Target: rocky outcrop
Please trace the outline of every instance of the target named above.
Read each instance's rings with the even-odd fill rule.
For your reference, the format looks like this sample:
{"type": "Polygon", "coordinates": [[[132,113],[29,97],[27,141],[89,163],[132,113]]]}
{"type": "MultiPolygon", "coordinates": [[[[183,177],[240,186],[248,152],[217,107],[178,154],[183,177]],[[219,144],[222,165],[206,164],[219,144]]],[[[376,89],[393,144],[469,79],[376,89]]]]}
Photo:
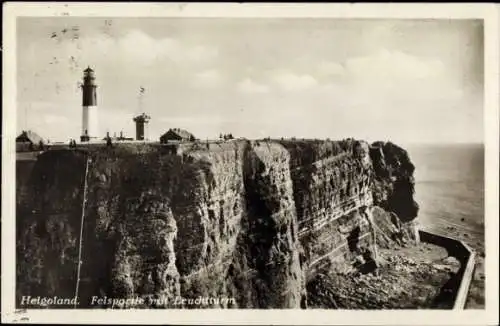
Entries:
{"type": "Polygon", "coordinates": [[[418,236],[416,220],[419,208],[417,203],[413,200],[414,190],[414,180],[413,175],[415,168],[411,162],[408,153],[403,149],[394,144],[390,143],[376,142],[370,147],[370,156],[373,163],[374,177],[372,189],[374,204],[378,208],[374,210],[375,221],[379,231],[378,242],[379,246],[390,247],[395,242],[400,243],[404,243],[408,242],[413,243],[418,242],[418,236]]]}
{"type": "Polygon", "coordinates": [[[17,295],[74,297],[78,287],[79,307],[89,307],[93,296],[120,298],[142,297],[141,307],[174,307],[307,308],[307,283],[320,269],[350,269],[359,257],[369,252],[376,256],[378,246],[388,247],[416,241],[412,229],[418,207],[413,201],[413,168],[406,152],[395,145],[376,143],[372,146],[365,142],[350,139],[342,141],[254,141],[238,140],[211,144],[191,143],[174,148],[157,144],[137,145],[123,144],[108,148],[90,147],[80,150],[51,150],[40,156],[23,190],[23,196],[18,202],[17,252],[18,256],[17,295]],[[180,298],[217,298],[226,300],[197,301],[197,305],[176,301],[180,298]]]}

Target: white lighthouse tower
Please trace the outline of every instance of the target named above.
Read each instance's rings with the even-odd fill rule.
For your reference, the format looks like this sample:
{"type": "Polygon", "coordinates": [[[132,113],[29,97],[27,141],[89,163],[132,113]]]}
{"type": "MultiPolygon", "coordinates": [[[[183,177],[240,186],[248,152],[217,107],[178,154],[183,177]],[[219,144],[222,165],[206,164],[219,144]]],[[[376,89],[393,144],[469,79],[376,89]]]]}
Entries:
{"type": "Polygon", "coordinates": [[[82,142],[87,142],[98,137],[98,122],[97,99],[97,91],[96,93],[97,85],[95,82],[95,74],[93,70],[89,67],[84,70],[83,83],[81,86],[82,90],[82,133],[80,138],[82,142]]]}

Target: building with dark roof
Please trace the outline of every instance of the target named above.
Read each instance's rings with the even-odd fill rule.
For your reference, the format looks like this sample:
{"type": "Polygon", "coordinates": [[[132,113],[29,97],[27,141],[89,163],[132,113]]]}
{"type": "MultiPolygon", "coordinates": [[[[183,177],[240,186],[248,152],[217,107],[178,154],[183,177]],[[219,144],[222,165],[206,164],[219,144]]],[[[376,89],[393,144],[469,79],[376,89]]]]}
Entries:
{"type": "Polygon", "coordinates": [[[16,137],[16,151],[31,151],[39,149],[40,145],[44,146],[42,145],[46,142],[44,142],[43,138],[36,133],[32,131],[28,130],[29,131],[23,131],[20,135],[16,137]]]}
{"type": "Polygon", "coordinates": [[[39,135],[32,131],[28,130],[29,131],[22,131],[22,132],[16,139],[16,143],[19,142],[29,142],[33,144],[39,144],[41,140],[43,143],[43,139],[39,135]]]}
{"type": "Polygon", "coordinates": [[[185,130],[184,129],[174,128],[175,129],[170,129],[164,134],[160,137],[160,143],[166,143],[169,141],[178,141],[182,142],[189,141],[195,141],[196,139],[193,134],[192,134],[185,130]]]}

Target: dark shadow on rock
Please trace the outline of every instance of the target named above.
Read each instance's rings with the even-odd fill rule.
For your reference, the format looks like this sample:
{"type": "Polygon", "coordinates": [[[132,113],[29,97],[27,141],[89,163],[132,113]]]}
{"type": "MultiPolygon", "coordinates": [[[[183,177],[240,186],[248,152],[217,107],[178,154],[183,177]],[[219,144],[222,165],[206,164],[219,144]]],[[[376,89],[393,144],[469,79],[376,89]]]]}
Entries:
{"type": "Polygon", "coordinates": [[[369,250],[368,250],[363,253],[363,258],[366,262],[359,268],[359,272],[362,274],[366,274],[373,273],[377,270],[377,264],[373,257],[373,253],[369,250]]]}
{"type": "Polygon", "coordinates": [[[357,251],[358,247],[360,231],[360,227],[358,226],[354,229],[353,229],[347,238],[349,249],[352,253],[353,252],[357,251]]]}
{"type": "Polygon", "coordinates": [[[452,309],[461,281],[461,277],[462,273],[455,273],[449,272],[450,278],[441,288],[438,295],[436,296],[431,304],[431,309],[452,309]]]}

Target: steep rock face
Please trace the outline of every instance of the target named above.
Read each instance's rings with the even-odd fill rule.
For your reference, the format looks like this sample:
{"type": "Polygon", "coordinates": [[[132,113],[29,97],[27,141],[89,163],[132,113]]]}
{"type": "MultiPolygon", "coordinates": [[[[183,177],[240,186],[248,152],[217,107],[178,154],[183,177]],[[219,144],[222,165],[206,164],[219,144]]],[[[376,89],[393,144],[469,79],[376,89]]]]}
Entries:
{"type": "Polygon", "coordinates": [[[357,257],[367,249],[376,254],[377,245],[391,246],[411,238],[412,210],[398,204],[398,198],[403,198],[405,204],[412,203],[412,166],[405,152],[393,146],[348,140],[339,142],[321,141],[235,141],[210,144],[193,143],[174,148],[150,145],[127,145],[99,149],[50,151],[40,156],[26,187],[26,194],[18,202],[18,295],[57,295],[70,298],[74,296],[77,282],[80,307],[88,307],[93,295],[123,298],[141,297],[145,299],[143,306],[154,307],[196,308],[200,306],[173,304],[178,296],[188,298],[207,297],[235,299],[203,303],[208,307],[275,308],[307,307],[306,281],[321,268],[349,268],[357,257]],[[79,256],[81,264],[77,281],[79,256]]]}
{"type": "Polygon", "coordinates": [[[372,206],[372,196],[370,186],[372,175],[372,168],[370,159],[368,155],[368,144],[352,140],[339,142],[319,141],[283,141],[282,144],[289,150],[291,157],[291,175],[295,190],[294,194],[299,224],[299,236],[303,249],[303,260],[307,262],[308,270],[313,272],[319,268],[343,267],[345,262],[350,261],[364,249],[372,247],[374,243],[372,228],[367,208],[372,206]]]}
{"type": "MultiPolygon", "coordinates": [[[[220,278],[220,268],[232,258],[243,206],[241,199],[243,189],[242,174],[242,143],[227,150],[199,152],[182,156],[147,150],[143,153],[115,150],[85,153],[70,151],[46,153],[38,165],[42,171],[34,172],[43,179],[32,190],[33,203],[24,203],[25,208],[40,207],[41,214],[35,216],[28,211],[19,215],[23,226],[18,228],[23,235],[19,250],[27,260],[24,266],[28,267],[30,256],[42,259],[36,250],[51,250],[42,257],[65,256],[69,262],[67,276],[69,284],[47,284],[47,277],[39,274],[32,279],[19,270],[20,284],[42,283],[51,288],[47,293],[64,293],[67,298],[74,295],[77,271],[80,224],[83,220],[81,283],[79,296],[84,307],[89,301],[91,296],[100,294],[115,297],[163,297],[162,306],[182,293],[187,296],[204,295],[220,295],[225,284],[220,278]],[[50,241],[45,231],[39,229],[52,221],[57,222],[65,233],[51,229],[50,236],[65,240],[64,244],[54,243],[38,246],[33,241],[50,241]],[[65,169],[53,169],[52,162],[66,161],[65,169]],[[198,286],[200,276],[207,287],[198,286]],[[87,197],[86,206],[82,205],[84,191],[87,197]],[[88,159],[89,165],[85,179],[85,164],[88,159]],[[70,194],[74,194],[71,201],[66,197],[70,194]],[[213,282],[207,282],[207,278],[213,278],[213,282]],[[65,250],[73,253],[64,255],[65,250]]],[[[48,265],[41,263],[40,270],[49,271],[48,265]]],[[[159,301],[145,300],[154,306],[159,301]]],[[[27,292],[19,288],[19,293],[27,292]]]]}
{"type": "MultiPolygon", "coordinates": [[[[120,169],[116,176],[122,183],[117,185],[120,189],[108,189],[102,192],[108,204],[98,205],[102,207],[110,207],[109,202],[114,200],[122,203],[116,207],[116,212],[104,215],[111,217],[121,214],[131,228],[132,234],[121,234],[125,242],[143,237],[147,239],[158,237],[162,224],[156,224],[147,229],[147,219],[156,216],[155,206],[161,208],[163,204],[176,223],[177,234],[174,241],[175,259],[162,259],[155,253],[152,261],[145,262],[140,259],[162,250],[162,244],[157,242],[150,243],[142,253],[136,252],[136,258],[141,262],[120,270],[131,271],[125,274],[150,275],[140,280],[126,292],[104,291],[118,297],[130,297],[134,295],[149,296],[153,294],[163,305],[172,306],[176,296],[195,298],[199,296],[206,297],[233,296],[226,280],[220,275],[226,275],[233,257],[241,219],[244,212],[243,197],[243,156],[246,143],[236,143],[231,146],[214,146],[208,150],[194,150],[186,149],[182,155],[160,154],[153,152],[143,155],[141,160],[132,160],[128,157],[117,162],[120,169]],[[113,194],[120,195],[121,199],[105,197],[113,194]],[[144,287],[153,280],[154,286],[144,287]],[[166,284],[173,290],[167,292],[166,284]],[[156,275],[164,275],[162,280],[156,275]],[[147,270],[148,266],[154,270],[147,270]],[[160,260],[155,262],[154,257],[160,260]],[[132,219],[135,215],[137,220],[132,219]]],[[[118,256],[113,260],[122,264],[125,259],[118,256]]],[[[122,286],[131,283],[121,278],[122,286]]],[[[108,169],[111,164],[107,163],[102,166],[108,169]]],[[[112,181],[114,177],[100,178],[112,181]]],[[[112,275],[117,275],[111,267],[112,275]]]]}
{"type": "Polygon", "coordinates": [[[247,202],[247,217],[243,234],[246,257],[247,271],[253,272],[252,287],[257,298],[255,308],[276,307],[299,308],[303,290],[302,272],[299,260],[299,244],[297,234],[297,220],[294,202],[292,185],[290,181],[289,158],[288,152],[276,143],[254,144],[246,160],[245,171],[245,183],[247,202]]]}
{"type": "Polygon", "coordinates": [[[78,259],[77,243],[79,238],[80,218],[83,188],[85,156],[80,153],[63,152],[65,153],[47,153],[39,158],[29,178],[29,188],[17,187],[23,189],[22,204],[17,206],[16,232],[17,244],[17,295],[47,296],[60,295],[70,298],[74,296],[76,271],[75,263],[78,259]],[[58,266],[50,269],[49,266],[58,266]],[[58,174],[54,172],[57,168],[58,174]]]}
{"type": "Polygon", "coordinates": [[[370,148],[370,156],[373,163],[374,177],[372,188],[374,203],[378,208],[374,212],[375,221],[378,228],[380,230],[378,238],[379,246],[389,247],[395,243],[418,242],[418,233],[416,229],[417,225],[415,220],[418,214],[418,204],[413,200],[414,188],[414,180],[413,175],[415,168],[411,162],[407,152],[398,146],[389,142],[375,142],[370,148]]]}
{"type": "MultiPolygon", "coordinates": [[[[183,189],[173,197],[174,213],[177,218],[179,226],[179,233],[175,244],[178,262],[178,267],[181,274],[181,293],[183,297],[236,297],[228,276],[234,256],[238,254],[236,243],[241,227],[241,221],[245,214],[243,174],[244,155],[247,147],[246,142],[216,145],[206,149],[186,150],[183,155],[183,164],[202,164],[200,169],[193,169],[179,176],[183,189]],[[190,183],[183,182],[193,174],[199,175],[190,183]]],[[[223,307],[228,305],[223,303],[223,307]]]]}
{"type": "Polygon", "coordinates": [[[27,198],[26,197],[28,190],[28,188],[31,182],[30,178],[32,174],[33,169],[36,162],[36,158],[30,159],[17,158],[16,161],[16,205],[20,205],[22,203],[26,202],[27,198]]]}
{"type": "MultiPolygon", "coordinates": [[[[179,294],[179,275],[174,254],[177,249],[172,247],[173,238],[179,234],[180,223],[176,221],[175,208],[171,205],[172,197],[178,190],[178,175],[185,169],[190,170],[191,166],[182,164],[180,158],[157,152],[147,152],[134,154],[112,150],[108,152],[88,153],[87,187],[86,192],[88,200],[84,208],[82,259],[81,276],[84,281],[80,298],[83,305],[87,304],[93,295],[106,295],[119,298],[138,296],[154,299],[163,296],[171,298],[179,294]],[[100,257],[94,257],[97,251],[100,257]]],[[[147,301],[156,306],[157,302],[147,301]]]]}

